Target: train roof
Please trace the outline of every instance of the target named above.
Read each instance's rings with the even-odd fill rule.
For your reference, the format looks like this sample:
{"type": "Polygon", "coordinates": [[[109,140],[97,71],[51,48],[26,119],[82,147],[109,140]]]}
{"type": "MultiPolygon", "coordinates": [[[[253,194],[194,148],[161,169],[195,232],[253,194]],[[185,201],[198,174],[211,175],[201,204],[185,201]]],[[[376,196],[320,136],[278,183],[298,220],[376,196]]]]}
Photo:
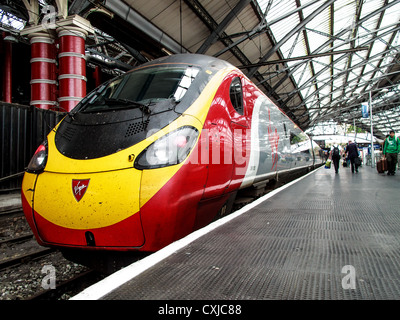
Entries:
{"type": "Polygon", "coordinates": [[[171,64],[176,64],[181,63],[200,66],[202,68],[207,68],[211,67],[215,69],[222,69],[228,67],[234,67],[233,65],[225,61],[211,56],[199,54],[194,54],[187,53],[183,54],[178,54],[162,57],[151,61],[141,65],[131,71],[141,68],[159,64],[161,63],[166,64],[166,63],[171,64]]]}

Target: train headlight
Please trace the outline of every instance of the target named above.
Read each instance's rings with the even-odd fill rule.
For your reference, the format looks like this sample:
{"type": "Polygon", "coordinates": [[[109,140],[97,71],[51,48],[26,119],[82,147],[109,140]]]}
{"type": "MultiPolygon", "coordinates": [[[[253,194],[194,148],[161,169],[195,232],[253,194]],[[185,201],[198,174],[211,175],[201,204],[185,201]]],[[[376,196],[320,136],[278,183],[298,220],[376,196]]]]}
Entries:
{"type": "Polygon", "coordinates": [[[45,141],[38,147],[35,153],[29,163],[27,169],[28,172],[35,173],[39,173],[44,170],[45,167],[47,162],[47,157],[48,153],[47,146],[47,142],[45,141]]]}
{"type": "Polygon", "coordinates": [[[157,140],[145,149],[136,159],[134,167],[138,169],[151,169],[164,167],[179,164],[185,160],[196,143],[199,133],[196,128],[189,126],[185,126],[171,132],[157,140]]]}

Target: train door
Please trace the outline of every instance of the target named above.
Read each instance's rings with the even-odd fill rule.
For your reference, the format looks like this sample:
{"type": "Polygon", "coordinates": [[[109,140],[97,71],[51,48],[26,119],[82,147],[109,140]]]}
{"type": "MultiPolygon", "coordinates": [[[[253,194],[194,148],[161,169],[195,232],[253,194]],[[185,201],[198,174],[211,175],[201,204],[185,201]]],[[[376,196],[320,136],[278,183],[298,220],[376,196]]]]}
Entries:
{"type": "Polygon", "coordinates": [[[232,159],[231,155],[232,141],[232,136],[230,126],[230,114],[227,103],[229,96],[229,87],[231,79],[226,77],[217,91],[212,103],[205,123],[203,132],[207,132],[207,139],[208,151],[206,159],[201,159],[202,164],[207,164],[208,173],[203,198],[204,199],[216,198],[222,196],[226,191],[230,182],[232,174],[232,159]]]}
{"type": "Polygon", "coordinates": [[[253,130],[258,130],[259,148],[259,155],[257,172],[257,176],[261,176],[268,175],[278,170],[281,159],[280,149],[281,141],[281,137],[284,130],[280,116],[281,113],[277,107],[266,97],[261,97],[259,102],[258,121],[258,128],[254,128],[253,130]]]}
{"type": "Polygon", "coordinates": [[[251,143],[250,138],[251,138],[251,134],[246,102],[244,98],[244,91],[243,89],[244,79],[238,76],[233,76],[229,89],[229,99],[228,106],[230,113],[230,126],[232,134],[232,176],[229,190],[237,188],[241,183],[246,173],[247,167],[249,163],[251,143]]]}
{"type": "Polygon", "coordinates": [[[209,146],[208,169],[208,175],[204,193],[203,199],[215,198],[223,195],[230,191],[230,187],[232,178],[237,179],[245,174],[246,158],[246,139],[244,137],[248,128],[247,119],[243,112],[244,108],[241,78],[235,75],[230,75],[225,78],[216,94],[208,115],[205,126],[208,131],[209,146]],[[240,175],[235,174],[236,170],[240,175]]]}
{"type": "Polygon", "coordinates": [[[291,122],[285,115],[281,113],[280,115],[281,123],[280,127],[278,131],[280,130],[281,134],[280,135],[280,141],[278,150],[279,152],[279,169],[281,170],[290,169],[292,166],[293,160],[291,152],[291,145],[290,141],[291,133],[291,122]]]}

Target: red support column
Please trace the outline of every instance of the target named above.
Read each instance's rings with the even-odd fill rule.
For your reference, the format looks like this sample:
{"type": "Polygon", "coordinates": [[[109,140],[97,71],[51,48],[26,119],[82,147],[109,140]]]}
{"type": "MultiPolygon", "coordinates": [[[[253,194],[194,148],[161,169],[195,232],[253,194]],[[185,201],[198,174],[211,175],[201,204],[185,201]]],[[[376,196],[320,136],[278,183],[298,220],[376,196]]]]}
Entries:
{"type": "Polygon", "coordinates": [[[86,70],[85,47],[85,41],[87,34],[87,32],[77,27],[65,27],[57,29],[59,40],[59,46],[60,44],[58,59],[59,57],[59,103],[61,111],[71,111],[86,94],[86,70]]]}
{"type": "Polygon", "coordinates": [[[95,81],[95,86],[96,88],[101,85],[101,71],[99,66],[96,66],[94,71],[93,73],[93,77],[95,81]]]}
{"type": "Polygon", "coordinates": [[[30,35],[29,34],[31,46],[31,102],[30,104],[42,109],[52,109],[56,108],[57,85],[56,76],[57,71],[56,60],[56,50],[54,41],[49,34],[41,33],[34,33],[30,35]]]}
{"type": "MultiPolygon", "coordinates": [[[[3,101],[9,103],[13,102],[12,101],[12,43],[3,40],[4,53],[4,61],[3,82],[3,101]]],[[[3,39],[4,39],[7,34],[3,32],[3,39]]]]}

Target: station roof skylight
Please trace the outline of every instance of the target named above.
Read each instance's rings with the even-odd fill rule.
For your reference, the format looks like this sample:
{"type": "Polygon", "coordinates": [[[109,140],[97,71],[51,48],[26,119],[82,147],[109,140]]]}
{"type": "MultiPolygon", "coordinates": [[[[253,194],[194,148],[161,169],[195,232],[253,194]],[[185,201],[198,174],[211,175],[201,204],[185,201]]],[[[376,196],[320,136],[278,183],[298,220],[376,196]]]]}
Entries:
{"type": "MultiPolygon", "coordinates": [[[[92,1],[78,0],[69,0],[69,14],[79,14],[85,17],[97,28],[112,35],[121,46],[115,50],[114,60],[128,52],[132,57],[122,62],[136,65],[165,54],[187,52],[205,54],[221,58],[240,68],[262,90],[295,122],[304,130],[311,129],[319,123],[330,121],[357,125],[369,131],[369,119],[361,119],[361,103],[373,100],[374,134],[382,138],[390,128],[400,133],[399,107],[400,103],[399,89],[400,81],[400,0],[231,0],[217,1],[195,0],[123,0],[92,1]]],[[[19,18],[28,16],[22,0],[0,0],[3,25],[9,19],[4,12],[10,9],[19,18]]],[[[50,4],[56,6],[57,0],[40,0],[40,4],[50,4]]]]}
{"type": "Polygon", "coordinates": [[[370,120],[361,118],[361,103],[369,100],[369,95],[371,91],[374,121],[374,126],[384,135],[391,127],[400,133],[399,110],[399,100],[400,6],[399,1],[376,0],[346,0],[326,1],[304,0],[257,0],[261,10],[266,16],[266,21],[277,20],[286,13],[304,7],[297,13],[281,19],[269,27],[276,43],[285,39],[279,50],[284,59],[309,56],[313,58],[286,62],[302,98],[301,104],[307,107],[309,118],[306,127],[311,127],[323,121],[333,120],[339,123],[353,123],[354,117],[359,125],[368,130],[370,120]],[[326,6],[306,23],[301,30],[288,37],[293,30],[324,5],[326,6]],[[332,52],[333,54],[319,57],[315,55],[324,52],[332,52]]]}

